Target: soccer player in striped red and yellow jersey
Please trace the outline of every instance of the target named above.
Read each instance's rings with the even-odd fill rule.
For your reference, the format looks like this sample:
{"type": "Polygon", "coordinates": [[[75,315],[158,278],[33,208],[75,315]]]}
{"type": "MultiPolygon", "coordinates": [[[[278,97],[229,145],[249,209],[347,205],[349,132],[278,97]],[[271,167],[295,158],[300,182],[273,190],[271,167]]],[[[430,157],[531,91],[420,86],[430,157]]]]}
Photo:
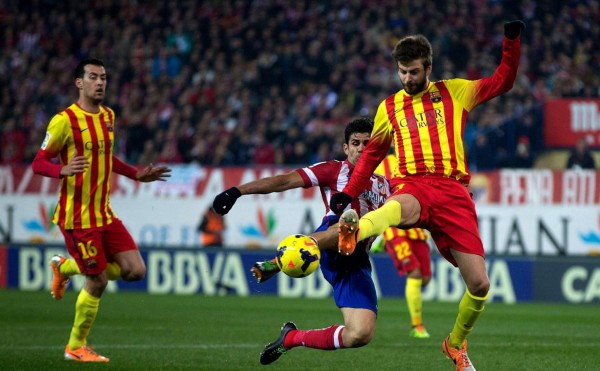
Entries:
{"type": "MultiPolygon", "coordinates": [[[[422,300],[421,291],[431,281],[431,261],[428,241],[430,237],[429,232],[421,228],[413,228],[406,230],[401,229],[391,225],[374,242],[371,251],[376,252],[386,250],[392,259],[397,270],[400,275],[406,275],[405,296],[411,321],[412,328],[409,335],[416,338],[429,338],[430,336],[423,323],[422,310],[422,300]]],[[[391,179],[395,177],[395,172],[398,167],[397,158],[392,154],[388,154],[381,164],[376,168],[375,172],[391,179]]]]}
{"type": "Polygon", "coordinates": [[[393,194],[387,200],[384,206],[361,217],[349,210],[341,214],[339,226],[339,249],[352,254],[356,242],[380,234],[390,226],[398,226],[402,228],[419,227],[429,230],[441,255],[459,269],[466,285],[466,291],[459,305],[459,312],[452,331],[442,344],[443,353],[454,361],[457,370],[470,371],[474,368],[467,354],[467,337],[484,308],[489,290],[489,279],[486,272],[483,245],[479,234],[475,206],[467,188],[470,179],[463,141],[467,115],[473,108],[510,90],[516,78],[520,55],[520,34],[525,24],[521,21],[505,22],[501,63],[492,75],[478,80],[452,79],[433,82],[428,79],[432,70],[432,48],[428,40],[422,35],[407,36],[398,42],[392,53],[404,88],[384,100],[377,109],[373,134],[350,179],[343,191],[332,196],[330,202],[331,209],[338,214],[358,195],[379,163],[383,160],[393,143],[398,160],[397,177],[391,180],[393,194]]]}
{"type": "Polygon", "coordinates": [[[150,165],[140,171],[126,164],[113,155],[115,116],[113,110],[101,104],[105,96],[107,76],[103,61],[96,59],[87,59],[79,63],[75,71],[75,84],[79,91],[78,101],[53,117],[49,123],[44,141],[31,165],[36,174],[61,179],[59,198],[53,219],[63,234],[67,248],[73,259],[55,256],[50,263],[53,270],[52,294],[57,299],[61,299],[70,276],[83,273],[86,277],[84,286],[77,298],[74,324],[64,353],[65,359],[86,362],[109,362],[108,358],[100,355],[87,345],[87,337],[95,320],[101,296],[106,288],[108,279],[139,280],[146,274],[145,264],[133,239],[122,223],[113,212],[109,202],[111,175],[112,171],[138,181],[147,182],[166,179],[171,171],[168,167],[150,165]],[[58,163],[52,162],[53,158],[58,158],[58,163]]]}

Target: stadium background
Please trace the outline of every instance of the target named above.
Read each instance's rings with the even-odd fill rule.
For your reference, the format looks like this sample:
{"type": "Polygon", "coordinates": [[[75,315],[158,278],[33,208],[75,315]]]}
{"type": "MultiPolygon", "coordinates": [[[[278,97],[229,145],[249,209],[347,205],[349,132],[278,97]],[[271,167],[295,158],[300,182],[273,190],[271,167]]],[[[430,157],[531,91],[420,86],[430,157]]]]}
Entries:
{"type": "MultiPolygon", "coordinates": [[[[47,219],[55,198],[55,183],[32,176],[28,165],[38,149],[51,116],[76,99],[71,72],[80,58],[94,56],[105,60],[110,78],[106,103],[118,112],[116,154],[132,164],[167,162],[176,169],[174,178],[163,187],[142,187],[115,177],[113,204],[144,249],[146,259],[161,255],[169,268],[137,285],[119,287],[153,292],[214,294],[222,278],[251,281],[246,270],[255,259],[267,256],[282,234],[296,232],[298,223],[308,230],[323,210],[314,194],[292,194],[278,198],[251,198],[244,202],[258,226],[249,225],[237,215],[228,215],[227,247],[224,251],[201,250],[195,230],[199,217],[216,193],[232,185],[314,162],[343,156],[340,141],[345,123],[355,115],[373,116],[377,103],[400,87],[389,51],[401,35],[419,32],[431,38],[435,50],[433,80],[456,76],[474,79],[490,74],[499,60],[504,20],[520,18],[526,22],[521,65],[514,90],[476,109],[469,117],[466,138],[470,168],[481,182],[473,182],[479,213],[487,218],[486,248],[490,254],[490,269],[506,269],[499,280],[509,277],[515,283],[510,294],[498,287],[500,302],[533,300],[600,303],[600,267],[595,255],[600,247],[599,170],[564,170],[569,149],[583,136],[590,143],[599,164],[600,139],[600,9],[597,1],[450,1],[437,5],[405,1],[270,1],[91,2],[38,0],[0,2],[0,233],[6,243],[0,249],[0,286],[30,290],[47,290],[47,255],[61,240],[47,219]],[[292,215],[297,224],[279,223],[279,234],[269,233],[277,210],[293,206],[312,212],[292,215]],[[529,150],[523,158],[516,149],[520,144],[529,150]],[[175,261],[179,261],[185,275],[177,275],[175,261]],[[199,267],[207,268],[214,275],[205,277],[199,267]],[[205,174],[222,174],[220,181],[215,180],[205,174]]],[[[316,277],[298,287],[314,282],[317,288],[291,290],[288,282],[275,282],[263,289],[225,285],[226,292],[239,295],[267,293],[327,296],[316,277]]],[[[435,278],[438,289],[425,294],[430,300],[455,300],[452,279],[441,262],[435,278]]],[[[395,273],[384,256],[373,256],[377,273],[382,279],[381,295],[402,296],[398,286],[387,282],[395,273]]]]}

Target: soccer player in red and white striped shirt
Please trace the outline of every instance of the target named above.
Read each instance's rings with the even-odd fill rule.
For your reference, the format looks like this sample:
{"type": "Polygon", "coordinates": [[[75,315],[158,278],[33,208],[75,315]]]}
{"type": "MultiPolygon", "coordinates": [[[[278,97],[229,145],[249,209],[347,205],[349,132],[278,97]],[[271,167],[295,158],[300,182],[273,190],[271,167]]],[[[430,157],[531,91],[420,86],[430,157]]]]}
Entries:
{"type": "Polygon", "coordinates": [[[139,280],[144,277],[146,270],[145,264],[133,239],[123,224],[112,211],[109,200],[112,171],[132,179],[143,182],[162,180],[169,176],[170,169],[165,166],[149,166],[140,171],[126,164],[113,155],[115,118],[113,110],[102,104],[106,91],[107,75],[103,61],[96,59],[86,59],[77,66],[75,72],[75,84],[79,91],[78,101],[53,117],[49,123],[44,141],[31,165],[36,174],[61,179],[59,198],[52,221],[58,225],[65,239],[67,248],[73,259],[54,257],[51,262],[54,275],[52,287],[53,296],[57,299],[62,298],[65,287],[71,275],[82,274],[86,275],[85,284],[77,299],[74,324],[64,353],[65,359],[86,362],[109,362],[108,358],[100,355],[87,345],[86,340],[97,314],[101,296],[107,285],[107,279],[139,280]],[[52,162],[52,158],[58,158],[58,163],[52,162]]]}
{"type": "Polygon", "coordinates": [[[398,177],[391,180],[392,194],[382,207],[359,218],[351,209],[340,216],[339,248],[351,254],[356,242],[380,234],[390,226],[408,227],[421,227],[429,230],[442,256],[459,268],[466,285],[466,291],[459,305],[459,312],[453,329],[442,345],[443,352],[454,361],[457,370],[470,371],[475,370],[467,354],[467,337],[484,308],[489,290],[489,280],[485,269],[484,250],[478,229],[475,206],[467,188],[470,177],[466,159],[463,138],[467,115],[475,107],[510,90],[516,78],[520,55],[520,34],[525,24],[520,21],[505,22],[502,57],[500,64],[492,75],[475,81],[458,78],[434,82],[428,80],[432,69],[432,46],[423,35],[408,36],[398,42],[392,54],[398,67],[398,73],[404,88],[384,100],[377,109],[373,134],[350,179],[343,191],[332,196],[329,206],[338,214],[359,194],[375,169],[384,158],[393,142],[398,160],[398,177]]]}
{"type": "MultiPolygon", "coordinates": [[[[325,215],[321,224],[311,236],[317,241],[321,254],[320,266],[322,274],[332,287],[334,300],[341,311],[344,319],[344,325],[337,324],[321,329],[300,330],[293,322],[285,323],[277,340],[267,345],[260,356],[260,363],[266,365],[275,361],[288,350],[300,346],[317,349],[330,350],[360,347],[369,344],[374,333],[377,314],[377,298],[375,286],[371,274],[371,266],[368,254],[372,240],[362,241],[358,246],[355,253],[349,256],[338,253],[337,242],[337,224],[339,216],[329,210],[328,198],[344,188],[371,135],[373,124],[372,119],[361,117],[348,122],[345,131],[345,141],[343,146],[347,159],[343,161],[332,160],[297,169],[288,173],[260,179],[231,188],[216,196],[212,206],[216,212],[223,215],[229,212],[239,197],[252,194],[265,194],[299,188],[319,187],[325,207],[325,215]]],[[[360,216],[380,207],[389,195],[389,182],[383,175],[373,174],[355,200],[349,206],[360,216]]],[[[264,282],[279,271],[274,260],[255,263],[252,271],[259,282],[264,282]]]]}

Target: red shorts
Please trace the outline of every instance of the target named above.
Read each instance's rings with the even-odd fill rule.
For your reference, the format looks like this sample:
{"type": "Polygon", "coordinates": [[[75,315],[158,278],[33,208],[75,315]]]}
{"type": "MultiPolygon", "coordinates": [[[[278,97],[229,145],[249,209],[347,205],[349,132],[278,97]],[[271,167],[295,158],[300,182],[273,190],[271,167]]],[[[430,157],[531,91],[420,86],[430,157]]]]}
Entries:
{"type": "Polygon", "coordinates": [[[456,261],[451,254],[450,249],[478,255],[485,257],[482,241],[479,234],[477,216],[474,203],[466,186],[454,179],[431,175],[433,176],[411,176],[404,178],[396,178],[392,180],[393,195],[406,194],[411,194],[419,201],[421,208],[420,220],[413,227],[425,228],[430,231],[432,237],[441,255],[456,267],[456,261]]]}
{"type": "Polygon", "coordinates": [[[420,268],[422,276],[427,277],[431,277],[431,266],[429,246],[425,240],[412,240],[405,236],[397,236],[392,239],[385,242],[385,246],[388,253],[390,255],[397,270],[400,275],[404,275],[412,271],[417,268],[420,268]]]}
{"type": "Polygon", "coordinates": [[[83,229],[71,229],[67,230],[60,228],[63,234],[69,254],[74,258],[77,263],[82,274],[89,275],[101,274],[106,268],[107,262],[112,261],[112,256],[120,252],[132,250],[137,250],[137,246],[130,234],[119,219],[113,219],[112,223],[102,227],[83,229]]]}

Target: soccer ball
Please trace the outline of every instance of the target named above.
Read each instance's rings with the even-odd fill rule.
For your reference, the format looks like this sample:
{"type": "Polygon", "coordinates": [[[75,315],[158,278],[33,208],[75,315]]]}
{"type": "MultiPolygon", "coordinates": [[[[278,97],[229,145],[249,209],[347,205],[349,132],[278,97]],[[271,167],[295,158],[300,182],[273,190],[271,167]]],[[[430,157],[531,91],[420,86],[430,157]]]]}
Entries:
{"type": "Polygon", "coordinates": [[[306,277],[315,271],[319,265],[320,257],[320,251],[313,239],[304,235],[297,234],[288,236],[281,241],[277,248],[277,254],[276,258],[277,264],[283,273],[294,278],[306,277]]]}

